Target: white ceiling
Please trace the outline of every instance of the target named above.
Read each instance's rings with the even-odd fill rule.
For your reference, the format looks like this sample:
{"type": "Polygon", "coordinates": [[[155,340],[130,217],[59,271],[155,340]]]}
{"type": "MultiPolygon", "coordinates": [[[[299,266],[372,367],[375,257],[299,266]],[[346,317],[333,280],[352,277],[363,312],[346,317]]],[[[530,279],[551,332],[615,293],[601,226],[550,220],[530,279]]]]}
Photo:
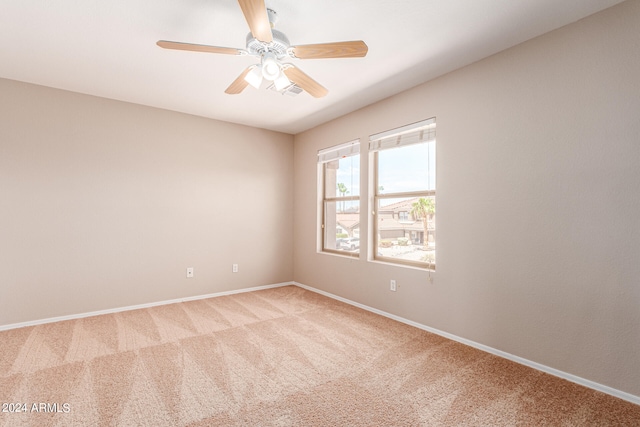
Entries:
{"type": "Polygon", "coordinates": [[[256,58],[160,49],[154,42],[161,39],[228,47],[244,48],[248,27],[236,0],[0,0],[0,77],[140,104],[295,134],[424,82],[616,4],[621,0],[266,0],[267,5],[279,14],[278,29],[286,34],[293,45],[363,39],[369,47],[367,58],[307,60],[294,63],[329,90],[327,97],[316,99],[303,92],[295,98],[248,87],[240,95],[226,95],[223,90],[256,58]]]}

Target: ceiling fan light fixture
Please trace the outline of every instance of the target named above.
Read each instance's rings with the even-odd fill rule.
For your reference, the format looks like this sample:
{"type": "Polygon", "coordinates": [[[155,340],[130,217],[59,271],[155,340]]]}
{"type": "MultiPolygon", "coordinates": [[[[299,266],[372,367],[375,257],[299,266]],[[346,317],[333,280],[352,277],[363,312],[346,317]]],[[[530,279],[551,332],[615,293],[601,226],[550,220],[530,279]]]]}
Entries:
{"type": "Polygon", "coordinates": [[[252,86],[257,89],[259,89],[262,83],[263,77],[262,73],[261,66],[257,65],[253,67],[252,67],[251,71],[246,75],[244,79],[252,86]]]}
{"type": "Polygon", "coordinates": [[[262,76],[269,81],[273,81],[277,79],[281,74],[281,67],[276,58],[272,53],[265,53],[263,57],[261,66],[262,70],[262,76]]]}
{"type": "Polygon", "coordinates": [[[291,85],[290,81],[283,72],[280,72],[279,76],[274,80],[274,85],[277,91],[281,91],[291,85]]]}

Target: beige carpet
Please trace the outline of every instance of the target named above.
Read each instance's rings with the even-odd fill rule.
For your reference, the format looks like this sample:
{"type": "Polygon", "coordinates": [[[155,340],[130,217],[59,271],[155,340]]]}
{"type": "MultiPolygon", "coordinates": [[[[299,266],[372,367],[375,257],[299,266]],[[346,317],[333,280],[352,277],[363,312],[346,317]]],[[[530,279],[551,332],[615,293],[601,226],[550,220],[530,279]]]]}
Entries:
{"type": "Polygon", "coordinates": [[[460,426],[542,426],[640,426],[640,407],[371,313],[347,305],[294,286],[273,289],[36,326],[0,332],[0,401],[7,412],[0,412],[0,426],[460,426]]]}

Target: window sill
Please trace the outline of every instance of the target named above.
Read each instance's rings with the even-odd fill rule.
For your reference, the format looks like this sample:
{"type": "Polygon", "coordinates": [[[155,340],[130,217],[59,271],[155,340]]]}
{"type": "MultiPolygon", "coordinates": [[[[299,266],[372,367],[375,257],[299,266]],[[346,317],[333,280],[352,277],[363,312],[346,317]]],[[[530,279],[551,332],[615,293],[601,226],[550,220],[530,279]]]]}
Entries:
{"type": "Polygon", "coordinates": [[[322,254],[340,257],[343,258],[359,259],[360,257],[360,253],[358,252],[354,252],[343,250],[321,250],[316,253],[322,254]]]}
{"type": "Polygon", "coordinates": [[[400,262],[385,258],[374,258],[367,261],[371,262],[391,266],[411,269],[419,271],[434,273],[436,272],[435,266],[427,264],[421,265],[416,263],[408,262],[400,262]]]}

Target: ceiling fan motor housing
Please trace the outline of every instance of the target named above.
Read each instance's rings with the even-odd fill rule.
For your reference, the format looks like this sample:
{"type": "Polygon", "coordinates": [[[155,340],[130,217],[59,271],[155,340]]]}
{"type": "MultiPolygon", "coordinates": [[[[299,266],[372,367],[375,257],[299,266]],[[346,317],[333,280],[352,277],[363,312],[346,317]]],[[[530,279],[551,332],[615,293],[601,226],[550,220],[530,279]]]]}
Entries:
{"type": "Polygon", "coordinates": [[[261,56],[267,52],[271,52],[279,59],[281,59],[289,56],[287,51],[290,46],[289,40],[285,34],[277,30],[271,29],[273,38],[272,43],[265,43],[258,40],[249,32],[246,38],[246,49],[249,54],[257,56],[261,56]]]}

